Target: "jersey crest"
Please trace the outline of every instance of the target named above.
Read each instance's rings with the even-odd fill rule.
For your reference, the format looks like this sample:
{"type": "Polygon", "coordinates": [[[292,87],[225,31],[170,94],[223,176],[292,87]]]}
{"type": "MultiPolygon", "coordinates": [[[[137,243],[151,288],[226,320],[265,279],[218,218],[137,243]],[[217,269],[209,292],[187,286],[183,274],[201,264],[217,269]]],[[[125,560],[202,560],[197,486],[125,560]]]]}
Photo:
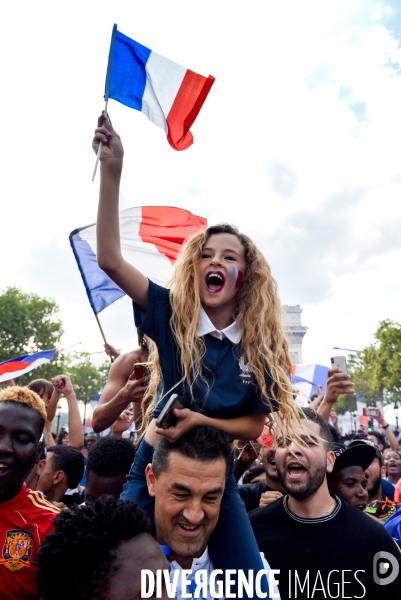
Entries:
{"type": "Polygon", "coordinates": [[[249,364],[245,362],[245,360],[244,356],[241,356],[239,360],[240,374],[241,380],[242,378],[243,383],[248,384],[252,383],[251,382],[252,374],[251,366],[250,368],[249,364]]]}
{"type": "Polygon", "coordinates": [[[33,533],[29,531],[16,529],[7,531],[5,541],[3,545],[0,563],[12,571],[15,571],[22,568],[31,566],[30,560],[32,549],[33,533]]]}

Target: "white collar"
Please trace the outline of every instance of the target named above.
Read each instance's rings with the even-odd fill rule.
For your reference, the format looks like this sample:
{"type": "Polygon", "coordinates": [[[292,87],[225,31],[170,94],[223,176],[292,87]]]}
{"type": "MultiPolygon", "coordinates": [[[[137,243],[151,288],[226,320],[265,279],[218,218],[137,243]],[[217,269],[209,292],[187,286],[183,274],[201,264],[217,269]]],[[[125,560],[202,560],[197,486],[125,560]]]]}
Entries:
{"type": "Polygon", "coordinates": [[[242,332],[239,328],[236,321],[235,321],[227,327],[220,331],[216,329],[202,306],[201,306],[199,314],[198,324],[197,329],[197,336],[200,337],[209,334],[219,339],[227,338],[234,344],[238,344],[240,341],[242,336],[242,332]]]}
{"type": "MultiPolygon", "coordinates": [[[[191,570],[194,572],[200,569],[201,568],[206,568],[209,566],[210,560],[208,552],[208,547],[206,547],[204,553],[200,556],[202,557],[194,558],[192,563],[191,570]]],[[[175,571],[178,567],[178,569],[182,569],[182,567],[175,561],[171,561],[170,565],[174,568],[175,571]]]]}

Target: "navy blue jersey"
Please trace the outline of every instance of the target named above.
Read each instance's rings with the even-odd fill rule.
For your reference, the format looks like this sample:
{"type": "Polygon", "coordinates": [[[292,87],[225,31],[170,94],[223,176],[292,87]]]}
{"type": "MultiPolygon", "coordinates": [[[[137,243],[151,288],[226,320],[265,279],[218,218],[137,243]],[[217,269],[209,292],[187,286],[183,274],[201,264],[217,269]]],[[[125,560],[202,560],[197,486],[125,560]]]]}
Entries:
{"type": "MultiPolygon", "coordinates": [[[[217,418],[233,418],[263,412],[270,412],[268,407],[262,399],[249,366],[245,361],[241,343],[234,345],[228,338],[218,339],[207,333],[204,337],[206,350],[203,359],[202,375],[206,381],[198,379],[193,386],[193,402],[190,409],[203,413],[207,416],[217,418]]],[[[136,327],[156,343],[158,348],[162,378],[159,388],[158,402],[152,417],[157,418],[172,393],[176,393],[191,401],[191,395],[187,383],[177,386],[182,376],[178,349],[170,325],[172,312],[168,289],[162,287],[150,281],[148,303],[146,311],[134,303],[134,314],[136,327]]],[[[272,382],[270,375],[266,373],[266,384],[268,390],[272,382]]]]}

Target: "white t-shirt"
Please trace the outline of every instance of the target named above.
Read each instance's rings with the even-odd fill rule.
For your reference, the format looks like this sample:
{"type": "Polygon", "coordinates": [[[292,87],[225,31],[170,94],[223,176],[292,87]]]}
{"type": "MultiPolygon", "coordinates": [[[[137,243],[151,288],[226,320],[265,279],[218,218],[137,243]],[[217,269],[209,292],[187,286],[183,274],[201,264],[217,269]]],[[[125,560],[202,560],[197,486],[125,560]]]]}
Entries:
{"type": "MultiPolygon", "coordinates": [[[[213,570],[213,565],[209,556],[207,546],[201,557],[193,559],[191,568],[192,574],[186,578],[194,580],[196,572],[200,570],[207,570],[207,581],[209,582],[211,574],[213,570]]],[[[175,561],[170,561],[170,581],[173,581],[175,571],[182,570],[181,566],[175,561]]],[[[179,575],[177,580],[176,595],[176,600],[186,600],[182,597],[181,580],[181,576],[179,575]]],[[[263,554],[261,551],[261,556],[263,567],[267,572],[267,576],[269,577],[270,567],[263,554]]],[[[275,583],[273,590],[269,590],[271,596],[273,591],[274,598],[280,600],[280,596],[277,585],[275,583]]],[[[210,595],[209,584],[207,589],[208,593],[207,600],[225,600],[223,596],[217,599],[213,596],[210,595]]],[[[200,596],[200,600],[203,598],[201,590],[200,596]]],[[[187,595],[189,592],[189,585],[187,588],[187,595]]]]}

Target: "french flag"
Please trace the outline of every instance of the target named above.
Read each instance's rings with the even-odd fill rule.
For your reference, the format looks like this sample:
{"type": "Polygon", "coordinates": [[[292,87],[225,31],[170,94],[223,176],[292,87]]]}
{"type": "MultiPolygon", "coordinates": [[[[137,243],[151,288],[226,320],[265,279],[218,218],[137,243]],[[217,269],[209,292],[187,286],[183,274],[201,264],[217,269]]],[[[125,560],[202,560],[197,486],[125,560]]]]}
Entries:
{"type": "MultiPolygon", "coordinates": [[[[125,259],[138,268],[143,274],[156,283],[163,285],[170,274],[174,263],[181,249],[183,242],[194,233],[207,227],[207,222],[204,218],[194,215],[188,211],[174,207],[158,206],[160,207],[133,207],[120,212],[119,217],[121,250],[125,259]]],[[[96,315],[125,294],[106,274],[98,265],[96,255],[96,223],[75,230],[68,236],[82,277],[91,306],[96,315]]]]}
{"type": "Polygon", "coordinates": [[[0,363],[0,383],[19,377],[37,368],[38,367],[51,361],[54,357],[56,349],[52,349],[33,353],[35,354],[26,355],[11,359],[0,363]]]}
{"type": "Polygon", "coordinates": [[[297,402],[303,406],[307,406],[307,399],[313,394],[317,392],[317,386],[322,385],[323,394],[325,394],[326,388],[327,375],[329,368],[318,364],[294,364],[292,368],[292,382],[295,388],[300,392],[297,397],[297,402]]]}
{"type": "Polygon", "coordinates": [[[116,25],[114,25],[111,43],[105,90],[105,100],[112,98],[127,106],[142,112],[156,125],[165,130],[170,145],[176,150],[184,150],[193,143],[193,136],[189,130],[196,118],[214,82],[214,76],[204,77],[154,52],[118,31],[116,25]]]}

